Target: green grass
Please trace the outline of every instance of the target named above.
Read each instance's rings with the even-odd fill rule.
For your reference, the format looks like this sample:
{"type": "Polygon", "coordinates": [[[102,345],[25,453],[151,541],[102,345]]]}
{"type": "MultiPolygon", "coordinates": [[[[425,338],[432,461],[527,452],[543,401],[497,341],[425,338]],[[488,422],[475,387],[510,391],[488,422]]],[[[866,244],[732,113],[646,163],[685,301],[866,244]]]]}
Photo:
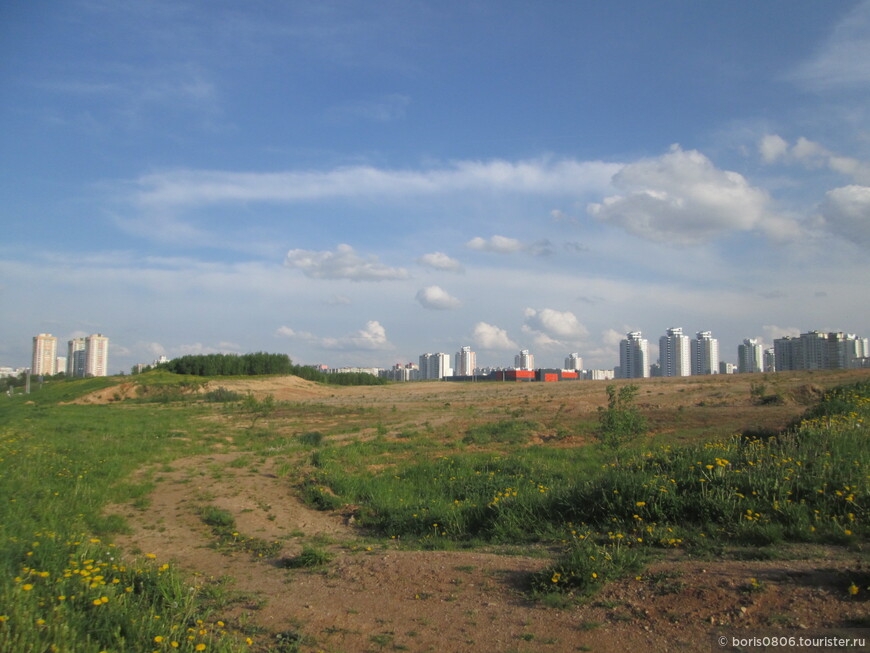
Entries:
{"type": "MultiPolygon", "coordinates": [[[[320,494],[329,496],[330,510],[342,502],[360,505],[358,523],[388,537],[409,539],[427,546],[447,546],[460,541],[507,543],[543,541],[565,545],[564,557],[532,580],[538,593],[555,589],[585,595],[607,580],[635,572],[655,549],[682,548],[702,550],[716,543],[757,547],[789,542],[856,544],[868,538],[870,383],[834,390],[791,429],[770,438],[734,436],[700,444],[662,447],[653,451],[624,453],[617,462],[605,462],[601,448],[559,449],[516,445],[503,453],[456,453],[421,461],[419,455],[405,459],[398,455],[407,451],[400,442],[376,441],[317,451],[315,478],[320,494]],[[381,469],[375,464],[387,452],[389,463],[381,469]]],[[[490,442],[522,441],[533,426],[513,420],[466,431],[490,442]]]]}
{"type": "Polygon", "coordinates": [[[210,652],[244,650],[236,638],[224,636],[201,601],[166,562],[150,555],[138,559],[126,556],[111,544],[111,536],[127,527],[121,516],[103,514],[105,503],[141,500],[150,486],[148,482],[134,483],[126,480],[134,469],[150,462],[168,461],[192,445],[177,436],[198,434],[194,409],[182,411],[144,405],[120,406],[58,405],[111,384],[110,378],[48,384],[28,397],[3,398],[0,402],[0,616],[0,651],[63,651],[87,653],[102,651],[153,651],[160,637],[166,642],[179,641],[179,651],[193,651],[196,644],[205,644],[210,652]],[[187,628],[197,626],[193,640],[187,640],[187,628]]]}

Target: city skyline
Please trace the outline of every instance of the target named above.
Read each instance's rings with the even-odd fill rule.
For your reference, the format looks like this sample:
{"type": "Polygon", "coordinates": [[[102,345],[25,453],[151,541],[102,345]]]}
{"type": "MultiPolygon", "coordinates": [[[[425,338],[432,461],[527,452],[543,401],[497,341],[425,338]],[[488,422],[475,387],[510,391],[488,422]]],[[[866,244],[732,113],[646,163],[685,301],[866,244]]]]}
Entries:
{"type": "Polygon", "coordinates": [[[744,338],[773,339],[814,329],[870,334],[866,296],[870,259],[870,1],[699,3],[484,2],[244,5],[218,0],[205,6],[183,0],[117,4],[60,0],[47,7],[11,0],[0,9],[2,190],[0,261],[0,365],[28,367],[31,338],[42,331],[67,339],[109,332],[112,372],[160,357],[199,353],[286,352],[295,362],[386,366],[471,344],[481,366],[507,364],[524,348],[534,353],[537,367],[560,367],[568,353],[578,352],[588,369],[613,367],[626,332],[648,333],[651,360],[659,360],[659,335],[675,324],[690,334],[712,330],[727,361],[744,338]]]}
{"type": "MultiPolygon", "coordinates": [[[[625,333],[618,346],[618,358],[611,365],[587,366],[579,352],[567,352],[561,364],[536,364],[535,352],[524,348],[513,356],[513,364],[508,363],[510,356],[505,355],[504,360],[479,363],[473,345],[461,345],[455,353],[428,351],[414,357],[364,365],[344,364],[339,361],[292,362],[327,369],[397,369],[414,365],[421,371],[420,378],[431,379],[453,375],[468,376],[481,369],[547,369],[613,371],[617,378],[647,378],[651,376],[685,376],[723,373],[720,365],[731,365],[736,373],[749,373],[795,369],[823,369],[828,366],[828,344],[818,344],[834,339],[838,367],[851,367],[851,355],[843,345],[848,341],[858,341],[857,357],[870,357],[870,345],[868,337],[840,330],[828,331],[813,329],[794,334],[784,334],[767,344],[760,338],[745,338],[736,346],[733,359],[724,353],[712,331],[698,331],[693,339],[683,333],[682,327],[668,327],[658,340],[658,347],[650,344],[641,331],[625,333]],[[808,341],[811,351],[808,355],[804,351],[808,341]]],[[[31,366],[13,366],[0,359],[0,368],[40,370],[54,361],[54,373],[65,371],[68,376],[100,376],[129,373],[134,368],[141,369],[169,359],[163,354],[151,362],[139,361],[127,369],[111,370],[108,365],[109,339],[101,334],[74,337],[68,340],[67,357],[58,356],[58,337],[41,333],[32,337],[31,366]],[[61,360],[65,369],[60,371],[61,360]]],[[[252,353],[248,352],[219,352],[229,354],[252,353]]]]}

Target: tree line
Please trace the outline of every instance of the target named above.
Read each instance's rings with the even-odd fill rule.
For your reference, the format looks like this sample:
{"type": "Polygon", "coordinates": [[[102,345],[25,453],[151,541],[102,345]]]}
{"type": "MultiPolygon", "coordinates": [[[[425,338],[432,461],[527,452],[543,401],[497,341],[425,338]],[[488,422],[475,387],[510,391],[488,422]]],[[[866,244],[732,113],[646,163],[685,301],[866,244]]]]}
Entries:
{"type": "Polygon", "coordinates": [[[241,355],[224,354],[186,355],[158,365],[158,369],[163,369],[174,373],[199,376],[234,376],[288,374],[292,373],[292,362],[287,354],[271,354],[262,352],[241,355]]]}
{"type": "Polygon", "coordinates": [[[367,373],[340,373],[328,374],[308,366],[294,365],[288,355],[258,352],[243,355],[229,354],[186,355],[158,365],[157,368],[174,373],[198,376],[243,376],[266,375],[293,375],[316,382],[338,385],[382,385],[388,381],[367,373]]]}

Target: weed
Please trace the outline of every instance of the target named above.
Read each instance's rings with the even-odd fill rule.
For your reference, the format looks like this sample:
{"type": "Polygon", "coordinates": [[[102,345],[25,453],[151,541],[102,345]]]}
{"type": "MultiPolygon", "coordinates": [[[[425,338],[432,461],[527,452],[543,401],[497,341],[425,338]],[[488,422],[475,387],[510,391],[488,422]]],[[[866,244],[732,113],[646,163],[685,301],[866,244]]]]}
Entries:
{"type": "Polygon", "coordinates": [[[312,568],[324,566],[332,560],[333,556],[324,550],[307,545],[302,548],[301,553],[296,556],[282,559],[279,563],[283,568],[312,568]]]}

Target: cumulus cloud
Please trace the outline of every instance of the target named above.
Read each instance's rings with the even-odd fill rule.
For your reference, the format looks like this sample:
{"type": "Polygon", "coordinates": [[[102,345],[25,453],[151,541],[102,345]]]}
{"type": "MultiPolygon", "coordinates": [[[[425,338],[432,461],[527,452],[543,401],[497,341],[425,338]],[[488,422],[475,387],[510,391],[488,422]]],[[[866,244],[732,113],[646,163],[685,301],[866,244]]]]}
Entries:
{"type": "Polygon", "coordinates": [[[870,245],[870,187],[854,185],[850,185],[828,191],[820,209],[826,228],[833,233],[853,241],[866,245],[870,245]]]}
{"type": "Polygon", "coordinates": [[[416,300],[425,308],[435,310],[449,310],[461,307],[461,302],[457,299],[438,286],[434,285],[423,288],[416,293],[416,300]]]}
{"type": "Polygon", "coordinates": [[[769,343],[771,347],[774,340],[788,336],[797,337],[800,335],[801,331],[798,327],[783,327],[775,325],[763,325],[762,330],[764,335],[761,339],[762,343],[769,343]]]}
{"type": "Polygon", "coordinates": [[[377,281],[407,279],[410,274],[403,268],[394,268],[381,263],[376,255],[365,257],[359,256],[349,244],[339,244],[335,251],[316,251],[297,249],[290,250],[285,257],[284,266],[301,270],[307,277],[319,279],[348,279],[354,281],[377,281]]]}
{"type": "Polygon", "coordinates": [[[286,326],[279,327],[276,331],[276,335],[292,339],[298,339],[325,350],[349,351],[362,350],[385,350],[394,348],[387,338],[385,328],[377,321],[368,321],[364,329],[343,337],[323,337],[307,332],[300,332],[286,326]]]}
{"type": "Polygon", "coordinates": [[[760,139],[759,146],[759,151],[764,162],[771,163],[783,157],[787,154],[789,147],[787,141],[778,135],[772,134],[767,134],[760,139]]]}
{"type": "Polygon", "coordinates": [[[821,144],[803,137],[799,137],[794,145],[790,145],[786,140],[777,135],[764,135],[759,144],[759,150],[764,162],[769,164],[774,162],[791,163],[796,163],[810,169],[828,168],[833,171],[851,178],[861,184],[870,184],[870,164],[854,158],[843,156],[829,150],[821,144]]]}
{"type": "Polygon", "coordinates": [[[547,308],[538,310],[527,307],[524,312],[525,320],[522,328],[525,333],[534,336],[536,346],[560,346],[576,344],[589,334],[585,326],[581,324],[575,315],[569,311],[559,311],[547,308]]]}
{"type": "Polygon", "coordinates": [[[485,322],[479,322],[474,326],[473,339],[475,345],[482,349],[489,350],[501,350],[518,349],[518,345],[510,338],[505,330],[485,322]]]}
{"type": "Polygon", "coordinates": [[[454,259],[442,252],[434,252],[425,254],[417,259],[417,263],[425,267],[443,271],[459,272],[463,271],[463,266],[458,260],[454,259]]]}
{"type": "Polygon", "coordinates": [[[727,232],[759,229],[772,236],[785,236],[795,227],[789,220],[768,213],[769,198],[763,190],[752,187],[740,173],[717,169],[706,156],[695,150],[685,151],[675,144],[666,155],[629,164],[614,176],[612,183],[625,194],[605,198],[602,202],[589,204],[586,210],[599,220],[613,223],[638,236],[653,241],[684,245],[702,243],[727,232]]]}

